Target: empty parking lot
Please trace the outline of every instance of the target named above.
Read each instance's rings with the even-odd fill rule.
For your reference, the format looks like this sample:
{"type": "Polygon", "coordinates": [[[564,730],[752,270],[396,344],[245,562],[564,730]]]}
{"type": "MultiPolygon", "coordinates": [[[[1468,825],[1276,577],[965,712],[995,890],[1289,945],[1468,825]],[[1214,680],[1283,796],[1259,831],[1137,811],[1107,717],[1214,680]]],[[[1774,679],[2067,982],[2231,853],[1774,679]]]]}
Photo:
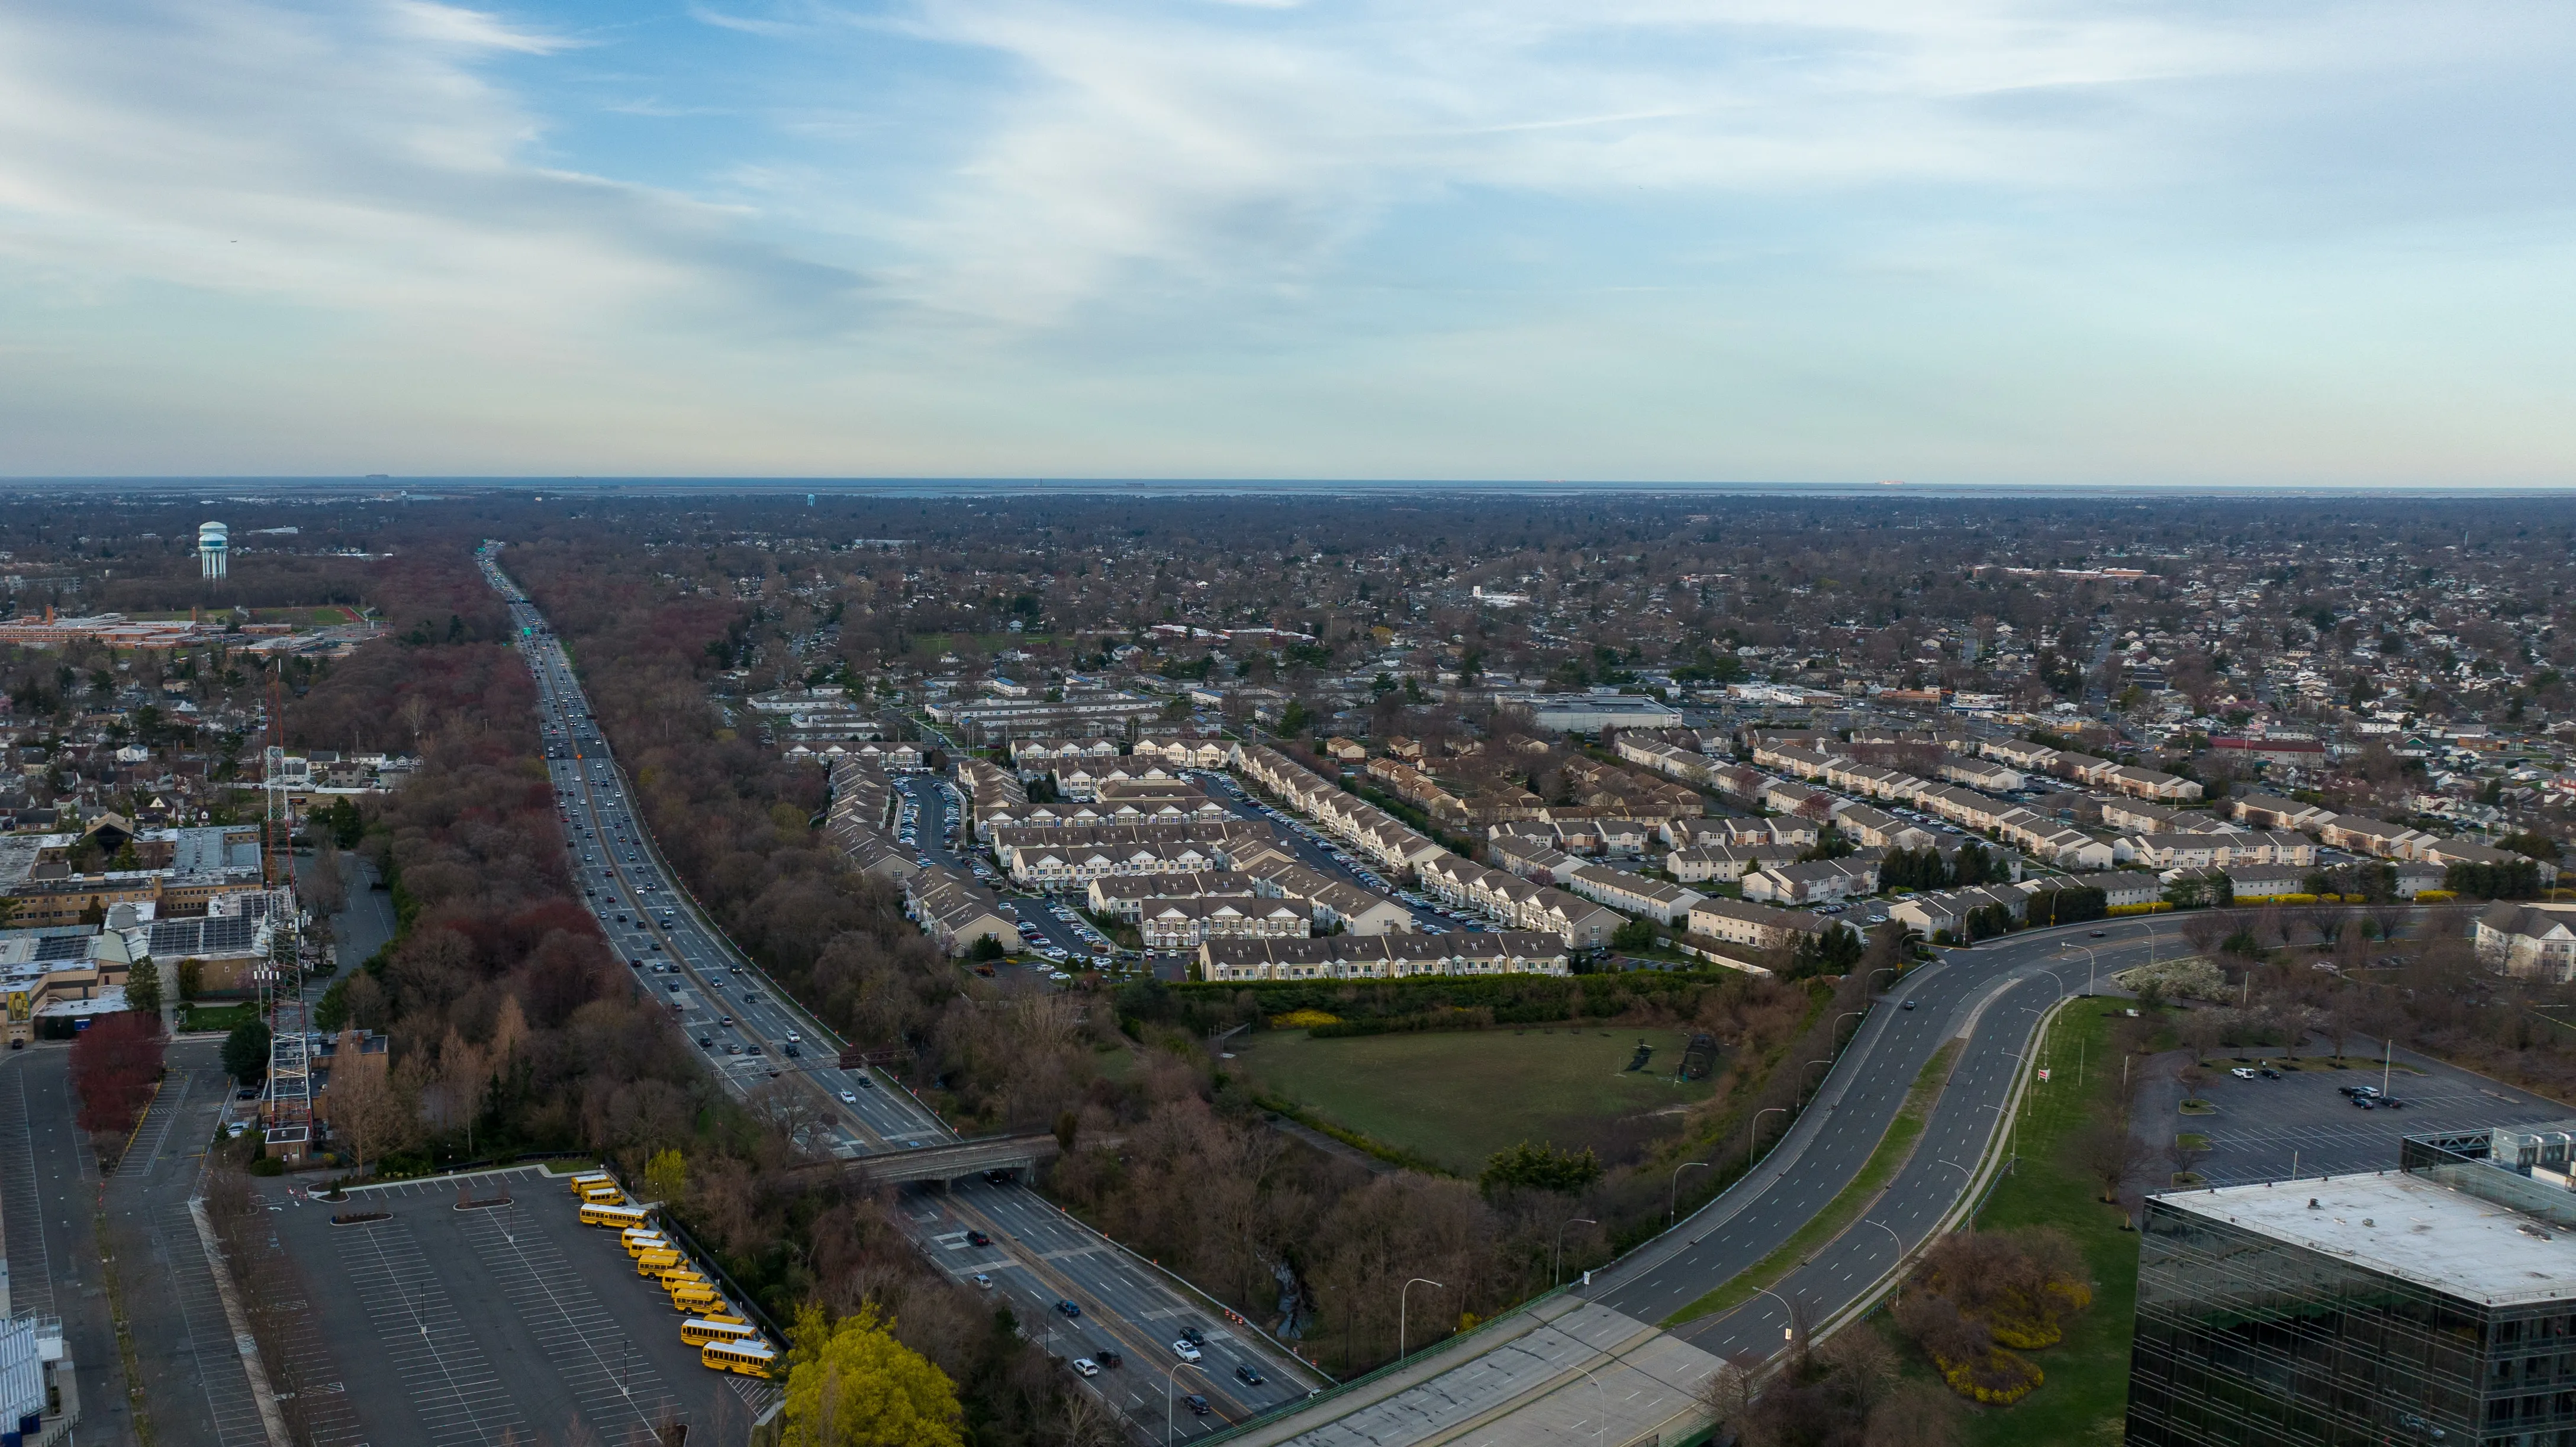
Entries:
{"type": "Polygon", "coordinates": [[[667,1420],[687,1424],[692,1442],[738,1443],[778,1390],[767,1384],[709,1372],[678,1336],[680,1317],[657,1282],[638,1276],[614,1232],[582,1226],[564,1179],[530,1167],[476,1176],[465,1182],[478,1202],[509,1201],[460,1208],[457,1179],[352,1190],[342,1203],[277,1193],[267,1201],[281,1241],[320,1288],[314,1294],[314,1327],[332,1343],[369,1447],[498,1447],[542,1440],[616,1447],[648,1438],[667,1420]],[[333,1216],[382,1211],[384,1219],[335,1225],[333,1216]]]}
{"type": "Polygon", "coordinates": [[[2198,1172],[2213,1186],[2310,1176],[2394,1169],[2402,1136],[2436,1131],[2566,1119],[2568,1108],[2455,1068],[2400,1052],[2387,1079],[2389,1093],[2407,1102],[2401,1110],[2363,1110],[2354,1106],[2338,1087],[2382,1082],[2381,1070],[2304,1069],[2285,1073],[2280,1080],[2239,1080],[2227,1072],[2237,1060],[2212,1056],[2212,1078],[2199,1090],[2217,1114],[2177,1117],[2179,1130],[2206,1135],[2212,1150],[2198,1172]]]}

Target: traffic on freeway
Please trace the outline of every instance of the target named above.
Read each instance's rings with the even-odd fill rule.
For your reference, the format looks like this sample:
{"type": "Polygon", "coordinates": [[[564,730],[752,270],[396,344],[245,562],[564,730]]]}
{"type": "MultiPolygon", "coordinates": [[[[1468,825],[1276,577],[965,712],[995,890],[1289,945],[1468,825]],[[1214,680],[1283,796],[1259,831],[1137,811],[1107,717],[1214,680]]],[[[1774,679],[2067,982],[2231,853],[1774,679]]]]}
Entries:
{"type": "MultiPolygon", "coordinates": [[[[743,1096],[777,1083],[815,1096],[805,1147],[846,1160],[952,1142],[958,1138],[894,1079],[868,1067],[841,1069],[839,1039],[802,1011],[696,910],[632,811],[628,789],[560,645],[540,614],[492,559],[488,546],[481,563],[492,586],[508,599],[522,652],[538,685],[543,736],[573,876],[637,988],[662,1001],[729,1090],[743,1096]]],[[[1065,1215],[1028,1185],[1007,1177],[960,1182],[948,1191],[906,1187],[897,1206],[918,1248],[951,1278],[1007,1297],[1025,1332],[1068,1363],[1087,1360],[1095,1370],[1082,1379],[1142,1439],[1159,1438],[1169,1405],[1175,1438],[1203,1434],[1305,1396],[1320,1383],[1316,1375],[1155,1268],[1065,1215]],[[1189,1343],[1202,1360],[1186,1364],[1174,1344],[1189,1343]]],[[[935,780],[910,780],[908,789],[944,859],[945,787],[935,780]]]]}

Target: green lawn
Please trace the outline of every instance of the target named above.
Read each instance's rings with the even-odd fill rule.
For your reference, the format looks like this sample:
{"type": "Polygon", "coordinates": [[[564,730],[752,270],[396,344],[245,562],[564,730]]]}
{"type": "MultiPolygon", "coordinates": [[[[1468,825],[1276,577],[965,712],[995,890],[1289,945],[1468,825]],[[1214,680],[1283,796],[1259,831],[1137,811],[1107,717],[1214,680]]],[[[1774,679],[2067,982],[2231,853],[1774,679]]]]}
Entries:
{"type": "MultiPolygon", "coordinates": [[[[1967,1408],[1964,1441],[1970,1447],[2118,1440],[2116,1424],[2124,1419],[2137,1281],[2138,1237],[2124,1230],[2118,1209],[2098,1202],[2099,1188],[2066,1160],[2077,1131],[2112,1108],[2119,1077],[2119,1060],[2106,1057],[2109,1002],[2075,1000],[2061,1012],[2042,1046],[2041,1063],[2053,1073],[2051,1083],[2033,1085],[2021,1120],[2018,1171],[2002,1179],[1975,1224],[1986,1231],[2052,1223],[2071,1233],[2093,1271],[2095,1297],[2091,1308],[2067,1320],[2063,1343],[2026,1354],[2046,1373],[2043,1384],[2022,1402],[2006,1408],[1967,1408]]],[[[1929,1375],[1929,1367],[1908,1348],[1914,1366],[1929,1375]]]]}
{"type": "Polygon", "coordinates": [[[183,1003],[179,1008],[177,1026],[180,1031],[229,1031],[239,1026],[260,1019],[259,1006],[254,1002],[243,1002],[235,1004],[214,1006],[195,1003],[183,1003]]]}
{"type": "Polygon", "coordinates": [[[1525,1140],[1579,1148],[1610,1122],[1648,1112],[1678,1110],[1708,1097],[1709,1083],[1674,1084],[1669,1078],[1687,1038],[1678,1031],[1593,1026],[1531,1026],[1475,1031],[1423,1032],[1318,1040],[1301,1031],[1265,1031],[1238,1038],[1230,1067],[1245,1074],[1263,1093],[1285,1099],[1332,1123],[1471,1176],[1491,1154],[1525,1140]],[[1640,1039],[1656,1048],[1644,1071],[1625,1070],[1640,1039]]]}

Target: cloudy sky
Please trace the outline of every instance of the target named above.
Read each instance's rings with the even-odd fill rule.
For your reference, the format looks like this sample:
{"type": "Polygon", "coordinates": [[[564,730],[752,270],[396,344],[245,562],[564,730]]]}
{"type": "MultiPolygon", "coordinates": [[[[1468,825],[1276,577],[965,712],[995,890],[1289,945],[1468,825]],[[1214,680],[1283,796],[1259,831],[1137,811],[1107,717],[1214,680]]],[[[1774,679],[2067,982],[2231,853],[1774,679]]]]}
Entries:
{"type": "Polygon", "coordinates": [[[2559,0],[2385,4],[2308,0],[732,0],[550,0],[472,8],[420,0],[14,0],[0,7],[0,474],[481,473],[1305,477],[2534,486],[2576,483],[2576,9],[2559,0]]]}

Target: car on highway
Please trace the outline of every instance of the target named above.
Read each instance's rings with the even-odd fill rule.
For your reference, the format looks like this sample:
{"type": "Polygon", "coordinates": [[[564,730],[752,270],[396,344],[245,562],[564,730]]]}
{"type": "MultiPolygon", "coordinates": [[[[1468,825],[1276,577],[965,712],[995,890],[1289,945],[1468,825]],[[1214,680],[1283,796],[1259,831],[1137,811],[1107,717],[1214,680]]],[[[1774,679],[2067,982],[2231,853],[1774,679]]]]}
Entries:
{"type": "Polygon", "coordinates": [[[1082,1315],[1082,1308],[1076,1302],[1067,1299],[1056,1302],[1055,1309],[1069,1319],[1079,1319],[1082,1315]]]}
{"type": "Polygon", "coordinates": [[[970,1245],[977,1247],[987,1247],[991,1245],[991,1238],[980,1230],[970,1229],[967,1234],[967,1239],[970,1245]]]}
{"type": "Polygon", "coordinates": [[[840,1092],[840,1099],[847,1104],[856,1104],[858,1098],[854,1090],[845,1089],[840,1092]]]}
{"type": "Polygon", "coordinates": [[[1115,1369],[1123,1366],[1123,1355],[1113,1350],[1103,1349],[1095,1352],[1094,1357],[1103,1368],[1115,1369]]]}
{"type": "Polygon", "coordinates": [[[1173,1340],[1169,1345],[1172,1351],[1181,1361],[1195,1363],[1202,1360],[1202,1352],[1185,1338],[1173,1340]]]}
{"type": "Polygon", "coordinates": [[[1246,1363],[1237,1365],[1234,1372],[1236,1378],[1248,1385],[1258,1386],[1264,1383],[1264,1376],[1252,1365],[1246,1363]]]}
{"type": "Polygon", "coordinates": [[[1076,1358],[1070,1364],[1072,1369],[1079,1375],[1087,1378],[1097,1376],[1100,1370],[1097,1363],[1088,1358],[1076,1358]]]}
{"type": "Polygon", "coordinates": [[[987,1290],[992,1289],[993,1283],[988,1274],[979,1272],[974,1274],[971,1278],[978,1287],[987,1290]]]}
{"type": "Polygon", "coordinates": [[[1195,1415],[1208,1415],[1211,1409],[1205,1397],[1197,1393],[1190,1393],[1183,1398],[1183,1402],[1187,1409],[1195,1415]]]}

